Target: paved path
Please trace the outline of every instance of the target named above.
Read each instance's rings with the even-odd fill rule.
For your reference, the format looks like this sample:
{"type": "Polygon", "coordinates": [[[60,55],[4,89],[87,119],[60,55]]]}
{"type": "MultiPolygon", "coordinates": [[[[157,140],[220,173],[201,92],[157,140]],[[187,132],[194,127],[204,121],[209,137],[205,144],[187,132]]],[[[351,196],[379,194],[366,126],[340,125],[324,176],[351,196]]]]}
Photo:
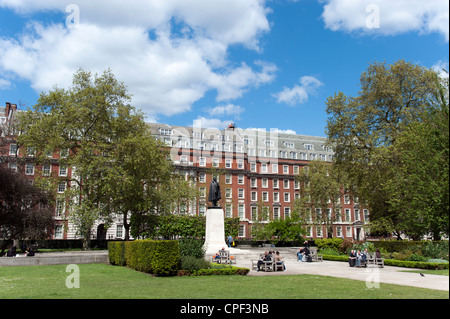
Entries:
{"type": "MultiPolygon", "coordinates": [[[[423,278],[419,273],[403,272],[406,270],[416,270],[406,268],[387,266],[383,268],[350,268],[347,262],[328,261],[307,263],[305,262],[298,262],[292,258],[285,261],[286,267],[286,271],[270,272],[266,272],[250,270],[248,276],[281,275],[289,275],[308,274],[337,277],[357,280],[368,281],[372,283],[376,282],[394,284],[441,290],[449,291],[449,276],[435,275],[430,275],[426,274],[423,278]]],[[[251,268],[251,261],[237,257],[237,266],[251,268]]]]}

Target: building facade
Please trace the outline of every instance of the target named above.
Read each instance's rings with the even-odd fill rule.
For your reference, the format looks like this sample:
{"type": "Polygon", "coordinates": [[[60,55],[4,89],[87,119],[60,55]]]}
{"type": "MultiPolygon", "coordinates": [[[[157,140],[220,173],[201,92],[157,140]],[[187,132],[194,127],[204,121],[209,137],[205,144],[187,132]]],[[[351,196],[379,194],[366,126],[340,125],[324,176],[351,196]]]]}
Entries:
{"type": "MultiPolygon", "coordinates": [[[[200,190],[197,199],[179,206],[173,214],[199,216],[205,215],[208,205],[208,189],[213,176],[220,182],[222,199],[219,203],[223,208],[226,216],[240,219],[239,238],[250,239],[252,226],[265,209],[263,222],[290,216],[294,208],[295,199],[299,198],[301,185],[297,178],[302,169],[312,160],[332,162],[333,150],[326,143],[326,138],[283,133],[275,129],[268,130],[258,129],[241,129],[231,125],[223,130],[174,126],[149,122],[148,127],[154,137],[163,142],[168,149],[176,170],[200,190]]],[[[61,181],[56,191],[62,194],[69,185],[72,174],[72,168],[59,165],[59,158],[66,155],[64,150],[58,150],[48,155],[50,160],[47,165],[36,165],[33,160],[33,150],[27,150],[19,147],[14,140],[13,118],[18,106],[7,102],[5,107],[0,107],[0,161],[12,169],[21,171],[31,183],[37,175],[58,177],[61,181]]],[[[369,220],[369,210],[361,207],[351,196],[345,195],[340,200],[341,213],[333,226],[333,237],[361,240],[365,238],[364,225],[369,220]]],[[[68,217],[70,210],[63,197],[55,203],[55,219],[56,223],[53,239],[73,239],[77,237],[75,227],[69,223],[68,217]]],[[[104,222],[100,220],[96,222],[93,238],[115,239],[124,237],[124,227],[119,214],[110,228],[104,229],[104,222]]],[[[324,225],[318,225],[313,220],[306,226],[308,238],[320,238],[328,235],[324,225]]]]}

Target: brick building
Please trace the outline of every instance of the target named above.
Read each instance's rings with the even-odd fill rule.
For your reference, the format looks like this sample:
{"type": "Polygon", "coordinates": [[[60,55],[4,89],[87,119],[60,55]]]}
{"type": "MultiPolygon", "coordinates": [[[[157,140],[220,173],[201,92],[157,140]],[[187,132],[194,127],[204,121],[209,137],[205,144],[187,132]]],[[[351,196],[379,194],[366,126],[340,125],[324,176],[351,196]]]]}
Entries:
{"type": "MultiPolygon", "coordinates": [[[[261,209],[265,209],[269,216],[268,220],[287,217],[291,214],[295,199],[300,196],[300,183],[296,180],[302,168],[312,160],[332,162],[333,150],[326,145],[326,138],[283,133],[277,130],[241,129],[231,125],[224,130],[176,126],[154,123],[148,123],[149,128],[155,138],[161,140],[170,150],[170,155],[177,171],[184,174],[199,190],[199,197],[195,200],[178,207],[174,213],[182,215],[204,215],[209,204],[207,200],[209,187],[212,178],[216,177],[221,185],[222,199],[219,203],[224,209],[226,217],[238,217],[240,221],[239,238],[251,238],[251,226],[261,209]]],[[[71,178],[72,168],[60,166],[58,159],[65,155],[64,150],[55,150],[54,154],[49,154],[50,164],[38,166],[33,163],[33,150],[18,149],[12,136],[11,124],[18,106],[7,102],[5,107],[0,107],[0,129],[2,128],[0,147],[0,160],[12,169],[20,169],[31,182],[37,174],[57,176],[62,179],[56,192],[63,192],[68,185],[65,181],[71,178]]],[[[333,237],[353,239],[361,239],[365,238],[364,225],[369,219],[369,211],[353,201],[352,196],[342,196],[341,201],[341,214],[333,226],[333,237]]],[[[66,207],[65,201],[61,199],[56,202],[55,213],[56,226],[53,238],[72,239],[76,237],[74,227],[68,223],[67,217],[70,207],[66,207]]],[[[103,221],[97,221],[93,237],[116,238],[123,238],[124,232],[123,225],[119,214],[109,229],[105,231],[103,221]]],[[[311,219],[311,224],[305,225],[308,237],[315,238],[326,236],[325,225],[315,225],[311,219]]]]}

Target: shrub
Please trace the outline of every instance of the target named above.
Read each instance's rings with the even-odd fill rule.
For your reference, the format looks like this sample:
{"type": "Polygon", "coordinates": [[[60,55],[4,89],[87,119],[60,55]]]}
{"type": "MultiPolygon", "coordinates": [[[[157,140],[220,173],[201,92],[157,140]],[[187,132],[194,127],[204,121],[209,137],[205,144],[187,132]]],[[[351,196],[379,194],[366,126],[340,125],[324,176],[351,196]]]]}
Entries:
{"type": "Polygon", "coordinates": [[[428,242],[423,245],[422,245],[421,249],[423,256],[424,256],[435,259],[445,258],[448,260],[449,249],[449,245],[448,241],[443,241],[441,242],[428,242]]]}
{"type": "Polygon", "coordinates": [[[320,254],[327,255],[340,256],[341,254],[338,250],[331,248],[324,248],[319,251],[320,254]]]}
{"type": "Polygon", "coordinates": [[[108,255],[110,263],[114,265],[121,266],[125,266],[126,263],[125,258],[125,243],[123,242],[108,242],[108,255]]]}
{"type": "Polygon", "coordinates": [[[202,258],[198,258],[191,256],[181,256],[180,261],[181,259],[181,269],[187,271],[195,271],[201,269],[206,269],[210,267],[210,262],[209,262],[202,258]]]}
{"type": "Polygon", "coordinates": [[[415,253],[414,253],[406,260],[410,261],[427,262],[429,258],[423,256],[415,253]]]}
{"type": "Polygon", "coordinates": [[[154,274],[158,276],[164,276],[175,275],[179,266],[179,252],[178,241],[167,241],[136,240],[136,241],[123,242],[119,244],[115,242],[108,245],[110,262],[116,265],[126,265],[131,268],[140,271],[154,274]]]}
{"type": "Polygon", "coordinates": [[[338,251],[341,247],[344,240],[341,238],[326,238],[322,239],[315,239],[315,241],[314,241],[320,251],[320,249],[329,248],[338,251]]]}
{"type": "Polygon", "coordinates": [[[180,256],[189,256],[197,258],[203,258],[205,254],[205,250],[203,246],[204,242],[204,240],[190,239],[182,239],[178,241],[180,252],[180,256]]]}

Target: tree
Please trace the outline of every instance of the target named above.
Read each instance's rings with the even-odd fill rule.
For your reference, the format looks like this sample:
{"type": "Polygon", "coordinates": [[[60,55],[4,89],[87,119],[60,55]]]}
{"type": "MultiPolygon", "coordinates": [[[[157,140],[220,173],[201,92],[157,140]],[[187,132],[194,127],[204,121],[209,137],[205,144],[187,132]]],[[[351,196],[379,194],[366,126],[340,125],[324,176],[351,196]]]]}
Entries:
{"type": "Polygon", "coordinates": [[[1,237],[11,239],[46,239],[54,228],[52,203],[52,199],[48,194],[36,187],[30,184],[28,180],[21,174],[8,169],[5,165],[0,164],[0,226],[2,230],[1,237]]]}
{"type": "Polygon", "coordinates": [[[326,225],[327,237],[330,238],[333,236],[333,224],[338,218],[341,209],[340,202],[340,198],[349,193],[349,186],[343,184],[345,181],[335,167],[326,162],[312,161],[301,171],[298,179],[303,186],[300,199],[296,201],[296,205],[295,209],[303,217],[304,221],[313,220],[316,225],[326,225]]]}
{"type": "Polygon", "coordinates": [[[115,171],[114,162],[108,155],[115,152],[117,146],[125,139],[142,130],[142,117],[129,103],[130,99],[124,84],[116,79],[109,69],[100,76],[80,69],[74,76],[72,87],[66,90],[55,87],[52,91],[41,93],[38,103],[31,109],[19,116],[19,127],[22,133],[18,138],[18,144],[33,147],[37,150],[36,162],[44,163],[49,161],[48,155],[56,151],[60,153],[59,165],[72,170],[72,178],[61,180],[68,185],[66,195],[72,200],[71,207],[71,218],[77,227],[79,233],[83,238],[83,248],[88,249],[91,233],[91,229],[95,221],[102,217],[108,217],[111,213],[106,204],[111,197],[108,181],[112,180],[106,177],[111,175],[115,171]]]}
{"type": "MultiPolygon", "coordinates": [[[[371,225],[375,231],[378,224],[384,227],[379,230],[394,232],[400,238],[402,232],[413,237],[418,237],[430,231],[431,220],[441,224],[434,216],[445,214],[443,210],[442,201],[428,200],[435,197],[429,192],[437,192],[439,197],[445,196],[445,189],[431,189],[435,183],[442,185],[441,178],[448,184],[448,174],[439,175],[434,173],[427,177],[421,187],[416,187],[425,174],[426,168],[443,166],[442,156],[448,151],[448,132],[446,143],[443,129],[429,131],[431,115],[437,113],[444,115],[445,111],[441,112],[443,99],[448,106],[448,85],[445,90],[440,84],[436,73],[429,69],[403,61],[398,61],[391,65],[383,63],[372,63],[360,78],[361,90],[357,97],[349,97],[340,92],[327,99],[327,111],[329,115],[327,129],[328,137],[335,150],[334,161],[337,170],[345,173],[350,184],[354,186],[353,192],[371,207],[371,225]],[[434,136],[440,142],[439,156],[426,157],[423,152],[419,155],[421,145],[434,145],[428,139],[434,136]],[[433,179],[429,187],[424,186],[433,179]],[[412,197],[416,204],[412,205],[412,197]],[[424,205],[417,205],[420,201],[424,205]]],[[[442,125],[448,129],[448,112],[442,125]]]]}

